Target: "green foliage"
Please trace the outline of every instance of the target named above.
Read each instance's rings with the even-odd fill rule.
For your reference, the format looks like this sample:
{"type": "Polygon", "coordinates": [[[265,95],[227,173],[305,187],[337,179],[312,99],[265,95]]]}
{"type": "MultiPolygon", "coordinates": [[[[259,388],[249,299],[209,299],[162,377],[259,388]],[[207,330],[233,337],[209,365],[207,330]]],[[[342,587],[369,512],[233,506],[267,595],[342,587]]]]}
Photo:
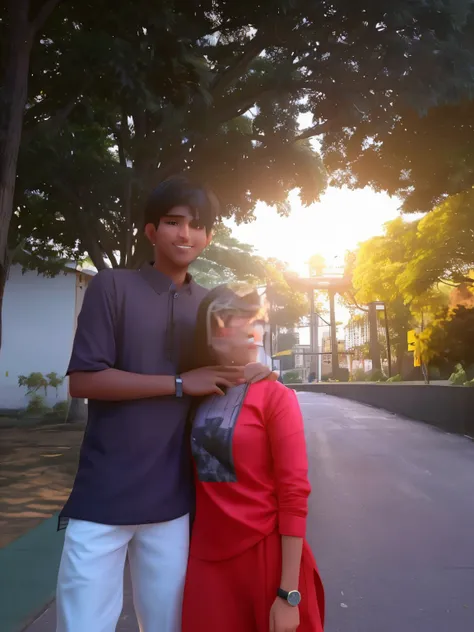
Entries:
{"type": "Polygon", "coordinates": [[[45,395],[47,394],[48,380],[44,377],[42,373],[38,372],[33,372],[26,376],[20,375],[18,378],[18,386],[26,388],[27,396],[34,395],[41,389],[43,389],[45,395]]]}
{"type": "Polygon", "coordinates": [[[277,339],[277,347],[276,351],[279,352],[291,350],[293,347],[299,343],[299,335],[290,330],[289,331],[279,332],[277,339]]]}
{"type": "Polygon", "coordinates": [[[302,379],[300,373],[297,371],[286,371],[283,375],[282,377],[284,384],[293,384],[302,383],[302,379]]]}
{"type": "Polygon", "coordinates": [[[64,383],[65,378],[60,376],[55,372],[51,372],[46,375],[46,378],[48,383],[48,387],[54,388],[56,392],[56,397],[58,397],[58,390],[60,386],[64,383]]]}
{"type": "Polygon", "coordinates": [[[265,277],[264,261],[255,254],[252,246],[239,241],[231,235],[230,229],[220,224],[215,232],[212,242],[197,261],[191,266],[190,271],[197,282],[207,287],[213,287],[220,284],[239,281],[254,284],[263,284],[265,277]]]}
{"type": "Polygon", "coordinates": [[[472,98],[472,77],[470,83],[470,98],[465,98],[453,103],[438,105],[421,114],[413,108],[405,108],[400,111],[398,120],[384,129],[382,124],[374,135],[372,121],[368,121],[351,136],[347,133],[337,144],[327,141],[325,162],[329,169],[335,172],[335,181],[356,187],[372,186],[376,190],[384,190],[403,199],[403,210],[407,212],[430,211],[450,196],[471,191],[474,184],[474,155],[472,151],[474,132],[471,122],[474,105],[472,98]]]}
{"type": "Polygon", "coordinates": [[[402,380],[402,376],[399,374],[396,375],[391,377],[386,380],[387,383],[394,383],[401,382],[402,380]]]}
{"type": "Polygon", "coordinates": [[[359,382],[366,381],[367,377],[367,374],[363,368],[358,368],[351,374],[350,381],[353,382],[359,382]]]}
{"type": "MultiPolygon", "coordinates": [[[[474,308],[462,305],[447,310],[431,323],[420,337],[422,345],[422,352],[427,361],[434,364],[444,361],[458,364],[466,373],[474,364],[474,308]]],[[[464,381],[469,378],[465,374],[464,381]]]]}
{"type": "Polygon", "coordinates": [[[285,264],[275,259],[268,259],[265,263],[265,269],[267,289],[267,297],[270,303],[270,321],[272,325],[284,328],[290,328],[299,324],[302,318],[308,315],[309,311],[309,301],[306,294],[299,292],[292,288],[286,275],[287,271],[285,264]]]}
{"type": "Polygon", "coordinates": [[[374,369],[376,370],[371,371],[367,379],[367,381],[374,382],[386,382],[387,378],[383,372],[383,371],[379,369],[374,369]]]}
{"type": "Polygon", "coordinates": [[[53,407],[51,411],[51,417],[54,417],[54,419],[65,422],[67,418],[69,410],[69,401],[61,401],[56,403],[53,407]]]}
{"type": "MultiPolygon", "coordinates": [[[[366,138],[393,129],[407,103],[421,110],[458,97],[470,78],[472,38],[466,18],[469,0],[439,0],[435,11],[423,0],[398,0],[385,6],[355,0],[336,0],[329,9],[325,3],[287,0],[239,4],[224,2],[185,3],[172,0],[160,3],[99,0],[95,2],[59,3],[32,47],[28,100],[17,180],[10,246],[28,251],[27,266],[56,274],[58,266],[48,266],[63,258],[81,259],[87,253],[98,269],[107,265],[131,267],[148,255],[141,234],[142,212],[145,197],[154,185],[169,174],[185,170],[211,182],[222,201],[224,217],[236,216],[239,221],[251,221],[256,200],[264,201],[287,214],[286,193],[298,187],[304,205],[317,200],[326,183],[326,171],[308,139],[326,134],[325,149],[331,169],[330,150],[361,128],[366,138]],[[298,122],[302,113],[313,119],[311,127],[301,133],[298,122]]],[[[2,41],[8,49],[8,22],[1,29],[2,41]]]]}
{"type": "Polygon", "coordinates": [[[44,397],[37,393],[32,393],[26,411],[27,414],[33,416],[42,416],[48,412],[48,408],[45,402],[44,397]]]}
{"type": "Polygon", "coordinates": [[[40,372],[31,372],[28,376],[18,375],[18,383],[19,387],[25,387],[27,390],[27,395],[34,393],[43,388],[45,396],[47,393],[47,388],[50,387],[55,389],[57,394],[59,388],[64,382],[64,377],[60,377],[56,372],[50,372],[45,376],[40,372]]]}
{"type": "Polygon", "coordinates": [[[449,198],[419,221],[412,224],[413,240],[407,264],[398,279],[398,286],[403,295],[412,300],[421,295],[425,294],[440,283],[448,287],[462,283],[474,284],[474,280],[470,274],[474,267],[474,194],[471,192],[449,198]]]}
{"type": "Polygon", "coordinates": [[[461,386],[465,384],[467,380],[467,376],[465,371],[463,367],[461,365],[457,365],[456,370],[450,377],[449,380],[453,386],[454,385],[461,386]]]}

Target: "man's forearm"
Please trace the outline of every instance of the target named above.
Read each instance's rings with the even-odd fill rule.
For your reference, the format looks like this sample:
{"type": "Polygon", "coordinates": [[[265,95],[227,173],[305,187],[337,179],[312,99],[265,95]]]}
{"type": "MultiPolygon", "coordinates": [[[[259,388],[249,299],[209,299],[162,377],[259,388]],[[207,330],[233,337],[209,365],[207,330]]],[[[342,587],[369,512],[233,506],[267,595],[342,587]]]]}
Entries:
{"type": "Polygon", "coordinates": [[[298,590],[301,562],[303,543],[303,539],[298,537],[286,536],[281,536],[282,554],[282,571],[280,588],[287,591],[298,590]]]}
{"type": "Polygon", "coordinates": [[[69,388],[71,397],[109,401],[123,401],[171,395],[175,394],[175,376],[166,376],[146,375],[127,372],[114,369],[108,369],[103,371],[91,372],[82,372],[72,373],[69,378],[69,388]]]}

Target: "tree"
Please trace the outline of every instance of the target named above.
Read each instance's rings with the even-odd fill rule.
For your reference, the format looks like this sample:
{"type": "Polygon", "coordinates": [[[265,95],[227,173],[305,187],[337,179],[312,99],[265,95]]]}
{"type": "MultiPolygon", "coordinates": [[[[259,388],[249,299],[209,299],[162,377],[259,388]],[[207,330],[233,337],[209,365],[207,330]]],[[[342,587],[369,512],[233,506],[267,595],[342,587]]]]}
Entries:
{"type": "Polygon", "coordinates": [[[474,195],[472,191],[451,197],[420,220],[412,224],[409,229],[413,236],[410,253],[406,258],[406,265],[398,277],[397,285],[403,294],[412,300],[440,284],[450,288],[463,284],[474,285],[471,272],[474,268],[474,195]]]}
{"type": "Polygon", "coordinates": [[[263,260],[254,254],[253,246],[241,242],[231,236],[230,230],[221,224],[216,230],[211,243],[201,256],[191,267],[191,272],[197,282],[207,287],[212,287],[219,284],[245,281],[255,285],[265,283],[265,266],[263,260]]]}
{"type": "Polygon", "coordinates": [[[334,176],[333,183],[342,184],[356,188],[370,186],[378,191],[383,190],[402,199],[404,212],[429,211],[441,204],[448,197],[471,190],[474,185],[474,127],[471,122],[474,111],[474,100],[464,99],[457,103],[446,104],[431,108],[424,115],[413,109],[403,109],[391,128],[382,129],[374,134],[368,123],[350,136],[331,142],[328,136],[324,150],[325,164],[334,176]]]}
{"type": "Polygon", "coordinates": [[[302,319],[308,315],[309,311],[309,304],[308,297],[303,293],[294,290],[289,284],[286,277],[287,269],[285,264],[275,259],[268,259],[265,264],[265,268],[267,291],[267,298],[270,304],[270,321],[273,327],[288,329],[298,325],[302,319]]]}
{"type": "Polygon", "coordinates": [[[462,305],[446,311],[430,324],[425,332],[421,335],[422,351],[428,361],[435,365],[445,361],[454,364],[460,364],[466,373],[468,379],[474,378],[474,308],[469,308],[462,305]]]}
{"type": "Polygon", "coordinates": [[[24,112],[27,101],[31,51],[49,16],[61,0],[9,0],[1,10],[0,31],[0,83],[1,87],[0,94],[0,346],[2,337],[1,316],[4,288],[9,267],[7,241],[10,223],[12,215],[18,155],[21,142],[24,112]]]}
{"type": "Polygon", "coordinates": [[[391,342],[398,362],[397,372],[401,372],[401,365],[407,342],[407,331],[416,323],[420,323],[422,316],[426,319],[426,314],[435,314],[443,304],[447,304],[448,296],[429,287],[419,294],[411,295],[406,293],[402,282],[404,273],[412,258],[416,248],[417,232],[416,223],[405,222],[401,217],[386,224],[384,235],[372,238],[362,243],[356,255],[356,259],[349,258],[353,267],[352,280],[355,292],[353,300],[357,305],[364,305],[373,301],[383,301],[386,305],[391,342]]]}
{"type": "Polygon", "coordinates": [[[295,332],[291,330],[286,331],[278,333],[277,342],[277,347],[276,351],[279,352],[291,350],[295,345],[299,344],[299,336],[295,332]]]}
{"type": "MultiPolygon", "coordinates": [[[[339,0],[331,3],[285,0],[238,5],[222,2],[169,0],[160,3],[101,0],[78,2],[61,3],[33,51],[27,108],[18,107],[20,119],[25,112],[24,163],[34,167],[18,174],[24,183],[17,203],[4,202],[0,234],[7,235],[13,207],[23,216],[19,226],[35,225],[39,249],[52,243],[58,252],[86,251],[99,269],[107,265],[134,266],[145,256],[141,228],[143,201],[152,186],[171,173],[184,170],[212,182],[222,200],[226,217],[235,214],[239,220],[251,219],[255,201],[262,200],[286,212],[285,200],[289,189],[300,188],[303,204],[314,202],[325,185],[325,172],[307,140],[324,133],[333,135],[369,120],[376,125],[392,125],[402,104],[409,99],[421,107],[455,97],[464,86],[471,53],[467,15],[471,2],[438,0],[436,11],[423,0],[399,0],[381,9],[374,3],[339,0]],[[101,140],[112,143],[107,155],[93,161],[85,139],[89,138],[96,148],[101,140]],[[300,113],[311,113],[314,123],[301,133],[297,122],[300,113]],[[437,86],[424,79],[436,65],[437,86]],[[78,78],[76,68],[88,70],[78,78]]],[[[2,42],[14,32],[2,25],[2,42]]],[[[9,170],[9,183],[14,182],[14,169],[9,170]]]]}

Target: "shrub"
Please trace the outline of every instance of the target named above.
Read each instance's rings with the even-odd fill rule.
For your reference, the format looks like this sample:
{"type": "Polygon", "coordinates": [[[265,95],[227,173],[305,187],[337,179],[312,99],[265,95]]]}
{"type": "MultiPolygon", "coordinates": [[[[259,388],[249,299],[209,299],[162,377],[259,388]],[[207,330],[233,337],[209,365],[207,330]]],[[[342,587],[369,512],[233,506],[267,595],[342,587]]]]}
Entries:
{"type": "Polygon", "coordinates": [[[66,420],[69,410],[69,402],[67,401],[61,401],[54,405],[52,412],[59,418],[66,420]]]}
{"type": "Polygon", "coordinates": [[[382,370],[378,369],[375,369],[370,373],[367,381],[374,382],[385,382],[387,379],[385,375],[382,370]]]}
{"type": "Polygon", "coordinates": [[[35,416],[43,416],[49,410],[45,402],[44,397],[36,393],[35,393],[30,396],[30,399],[26,410],[27,414],[35,416]]]}
{"type": "Polygon", "coordinates": [[[450,376],[449,381],[450,381],[452,385],[456,385],[460,386],[465,384],[467,381],[467,376],[465,371],[459,363],[456,367],[456,371],[450,376]]]}
{"type": "Polygon", "coordinates": [[[284,384],[289,384],[302,383],[302,379],[298,371],[288,371],[283,374],[282,378],[284,384]]]}
{"type": "Polygon", "coordinates": [[[357,368],[351,375],[350,380],[351,382],[355,382],[366,381],[367,375],[363,368],[357,368]]]}
{"type": "Polygon", "coordinates": [[[399,374],[392,376],[393,377],[386,379],[387,383],[394,383],[401,382],[402,380],[402,376],[399,374]]]}

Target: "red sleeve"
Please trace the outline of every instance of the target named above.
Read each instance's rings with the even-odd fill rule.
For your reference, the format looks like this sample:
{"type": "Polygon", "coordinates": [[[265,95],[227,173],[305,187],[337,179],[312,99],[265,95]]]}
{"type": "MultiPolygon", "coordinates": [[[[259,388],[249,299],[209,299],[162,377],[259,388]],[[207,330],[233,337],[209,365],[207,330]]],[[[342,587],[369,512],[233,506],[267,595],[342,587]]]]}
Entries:
{"type": "Polygon", "coordinates": [[[303,421],[299,404],[294,391],[275,382],[269,384],[267,398],[269,415],[267,421],[267,426],[274,466],[274,473],[276,481],[279,511],[279,531],[281,535],[300,537],[305,537],[306,531],[306,519],[308,511],[308,497],[311,491],[308,475],[308,463],[303,421]]]}

